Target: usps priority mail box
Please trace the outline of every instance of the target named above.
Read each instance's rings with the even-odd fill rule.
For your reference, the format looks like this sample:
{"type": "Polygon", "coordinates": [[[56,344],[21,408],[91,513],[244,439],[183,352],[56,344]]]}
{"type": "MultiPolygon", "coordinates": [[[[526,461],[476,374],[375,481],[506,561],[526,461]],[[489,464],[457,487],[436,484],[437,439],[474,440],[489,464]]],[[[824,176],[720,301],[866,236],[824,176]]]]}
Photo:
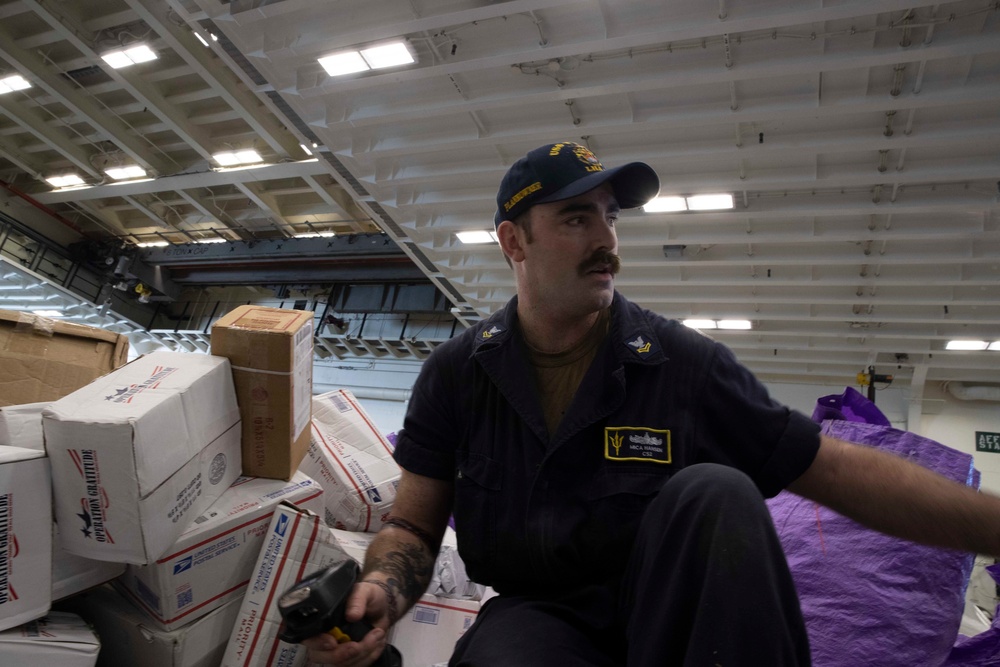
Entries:
{"type": "Polygon", "coordinates": [[[377,428],[351,392],[341,389],[314,397],[310,447],[299,469],[322,484],[325,492],[325,522],[331,527],[344,530],[378,532],[389,513],[395,498],[401,471],[392,457],[392,446],[377,428]]]}
{"type": "Polygon", "coordinates": [[[100,640],[84,620],[77,615],[68,612],[50,611],[46,616],[0,633],[0,665],[7,667],[37,667],[42,665],[64,667],[95,667],[101,645],[100,640]]]}
{"type": "Polygon", "coordinates": [[[441,663],[447,663],[459,638],[470,628],[478,615],[481,604],[475,600],[458,600],[425,594],[418,601],[390,630],[388,641],[400,651],[405,667],[427,667],[441,663]]]}
{"type": "Polygon", "coordinates": [[[36,450],[14,447],[0,447],[0,630],[4,630],[41,617],[49,610],[51,602],[51,490],[49,462],[44,453],[36,450]]]}
{"type": "Polygon", "coordinates": [[[43,411],[43,432],[52,467],[56,512],[63,548],[79,555],[100,560],[145,564],[155,560],[180,536],[187,524],[220,496],[241,473],[239,416],[228,359],[200,354],[156,352],[140,358],[57,401],[43,411]]]}
{"type": "Polygon", "coordinates": [[[111,585],[103,585],[59,603],[60,607],[77,613],[94,627],[103,642],[97,667],[218,667],[240,606],[240,600],[234,600],[214,610],[205,616],[171,631],[165,631],[148,623],[148,617],[127,601],[111,585]]]}
{"type": "Polygon", "coordinates": [[[257,560],[251,584],[243,600],[238,618],[233,628],[222,664],[223,667],[299,667],[306,663],[307,651],[302,645],[285,643],[278,638],[280,615],[276,603],[281,594],[297,582],[316,571],[348,559],[319,516],[282,502],[275,511],[269,525],[265,543],[257,560]]]}
{"type": "Polygon", "coordinates": [[[125,574],[116,583],[130,600],[148,614],[159,628],[170,630],[201,617],[230,600],[241,599],[247,587],[273,513],[278,504],[283,501],[314,512],[323,511],[322,486],[301,473],[296,473],[290,481],[248,477],[241,477],[226,492],[189,526],[185,533],[154,563],[145,566],[129,565],[125,574]]]}

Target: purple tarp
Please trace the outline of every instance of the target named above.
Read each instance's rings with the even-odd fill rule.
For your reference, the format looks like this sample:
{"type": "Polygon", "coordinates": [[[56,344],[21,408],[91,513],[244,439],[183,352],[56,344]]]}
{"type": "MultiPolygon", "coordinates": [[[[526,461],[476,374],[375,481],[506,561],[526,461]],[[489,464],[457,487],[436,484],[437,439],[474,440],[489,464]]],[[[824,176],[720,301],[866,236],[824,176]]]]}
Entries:
{"type": "MultiPolygon", "coordinates": [[[[964,606],[965,592],[975,555],[914,544],[866,528],[826,508],[785,491],[768,502],[800,596],[811,645],[814,667],[853,667],[875,665],[882,667],[938,667],[944,664],[955,644],[964,606]]],[[[972,465],[972,456],[914,434],[884,426],[838,420],[823,422],[823,433],[844,440],[869,445],[911,460],[962,484],[978,487],[978,475],[972,465]]]]}

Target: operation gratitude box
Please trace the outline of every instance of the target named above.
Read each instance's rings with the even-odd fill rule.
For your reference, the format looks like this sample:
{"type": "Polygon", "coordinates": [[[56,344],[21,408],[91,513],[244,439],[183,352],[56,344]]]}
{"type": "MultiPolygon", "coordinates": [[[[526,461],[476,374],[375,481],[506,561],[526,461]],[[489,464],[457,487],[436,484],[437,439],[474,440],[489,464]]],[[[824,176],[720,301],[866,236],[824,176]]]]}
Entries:
{"type": "Polygon", "coordinates": [[[51,494],[49,462],[44,453],[36,450],[14,447],[0,447],[0,630],[4,630],[41,617],[48,611],[51,603],[51,494]]]}
{"type": "Polygon", "coordinates": [[[248,305],[236,308],[219,319],[211,328],[211,352],[230,359],[242,421],[243,468],[245,475],[288,480],[298,467],[309,445],[309,425],[311,405],[313,352],[313,312],[248,305]]]}
{"type": "Polygon", "coordinates": [[[0,633],[0,664],[4,667],[37,667],[42,665],[64,667],[94,667],[97,661],[101,643],[94,631],[77,615],[66,612],[51,611],[46,616],[0,633]]]}
{"type": "Polygon", "coordinates": [[[240,474],[239,416],[228,359],[215,356],[155,351],[51,404],[43,413],[43,431],[52,466],[56,512],[62,546],[73,553],[98,560],[143,564],[155,561],[181,535],[188,523],[216,500],[240,474]]]}
{"type": "Polygon", "coordinates": [[[115,582],[132,602],[149,614],[162,629],[171,630],[197,619],[229,601],[242,599],[264,540],[264,535],[276,506],[283,501],[311,511],[322,511],[322,486],[303,474],[297,472],[290,482],[248,477],[240,478],[212,505],[188,527],[187,531],[154,563],[147,566],[129,565],[124,576],[115,582]]]}

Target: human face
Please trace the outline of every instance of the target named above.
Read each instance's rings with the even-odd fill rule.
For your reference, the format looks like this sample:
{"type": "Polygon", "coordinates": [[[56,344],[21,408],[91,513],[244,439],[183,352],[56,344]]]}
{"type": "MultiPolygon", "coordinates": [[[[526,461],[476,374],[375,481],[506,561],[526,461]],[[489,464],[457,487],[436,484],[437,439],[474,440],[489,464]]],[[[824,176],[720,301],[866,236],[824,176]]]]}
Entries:
{"type": "Polygon", "coordinates": [[[620,209],[609,183],[571,199],[536,205],[530,209],[530,235],[520,230],[519,294],[533,306],[555,317],[566,318],[584,317],[609,306],[613,297],[614,277],[620,266],[617,254],[617,241],[615,226],[620,209]]]}

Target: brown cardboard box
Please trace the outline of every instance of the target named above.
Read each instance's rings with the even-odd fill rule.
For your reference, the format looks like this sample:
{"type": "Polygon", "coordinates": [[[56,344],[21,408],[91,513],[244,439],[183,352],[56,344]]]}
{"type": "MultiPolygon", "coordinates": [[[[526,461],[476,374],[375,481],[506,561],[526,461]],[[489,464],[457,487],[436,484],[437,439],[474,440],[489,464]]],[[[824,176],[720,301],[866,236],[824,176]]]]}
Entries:
{"type": "Polygon", "coordinates": [[[245,305],[228,312],[213,325],[211,333],[211,354],[230,358],[243,427],[242,439],[243,475],[289,480],[299,466],[310,444],[310,431],[313,349],[313,312],[245,305]]]}
{"type": "Polygon", "coordinates": [[[0,406],[57,400],[124,364],[127,359],[128,341],[125,336],[102,329],[45,318],[22,312],[0,310],[0,406]]]}

